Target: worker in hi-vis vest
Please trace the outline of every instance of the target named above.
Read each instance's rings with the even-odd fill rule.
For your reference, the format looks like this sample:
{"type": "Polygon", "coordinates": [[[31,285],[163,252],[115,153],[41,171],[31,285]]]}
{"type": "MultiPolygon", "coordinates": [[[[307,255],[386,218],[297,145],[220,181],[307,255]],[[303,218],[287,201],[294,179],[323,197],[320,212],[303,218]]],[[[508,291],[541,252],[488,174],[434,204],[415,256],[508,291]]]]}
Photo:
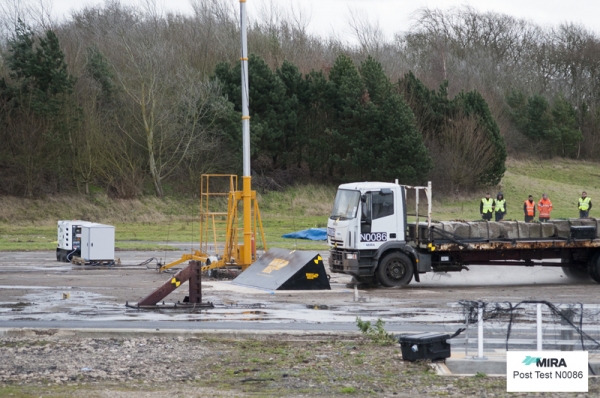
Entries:
{"type": "Polygon", "coordinates": [[[528,199],[524,202],[523,211],[524,209],[525,222],[530,222],[534,220],[536,211],[536,204],[534,200],[532,195],[529,195],[528,199]]]}
{"type": "Polygon", "coordinates": [[[540,222],[544,222],[549,221],[550,217],[550,213],[552,210],[553,206],[546,193],[543,193],[542,197],[538,203],[539,219],[540,222]]]}
{"type": "Polygon", "coordinates": [[[589,216],[589,211],[591,210],[592,206],[591,198],[587,197],[587,193],[583,190],[581,198],[579,198],[578,203],[579,214],[579,218],[588,218],[589,216]]]}
{"type": "Polygon", "coordinates": [[[506,200],[505,200],[502,192],[497,193],[497,197],[494,202],[495,217],[495,221],[500,221],[505,217],[503,216],[507,213],[506,206],[506,200]]]}
{"type": "Polygon", "coordinates": [[[480,211],[481,217],[485,220],[489,221],[491,220],[494,209],[494,200],[490,198],[490,192],[486,193],[485,198],[482,198],[482,199],[480,203],[480,211]]]}

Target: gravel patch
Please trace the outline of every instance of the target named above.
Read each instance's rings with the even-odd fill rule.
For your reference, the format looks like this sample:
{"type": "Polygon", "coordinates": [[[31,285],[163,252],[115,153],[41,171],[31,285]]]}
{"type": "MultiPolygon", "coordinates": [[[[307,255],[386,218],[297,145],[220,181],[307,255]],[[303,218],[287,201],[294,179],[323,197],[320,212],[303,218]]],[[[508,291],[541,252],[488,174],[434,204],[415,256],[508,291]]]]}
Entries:
{"type": "Polygon", "coordinates": [[[586,394],[507,394],[505,378],[499,377],[450,377],[437,375],[427,362],[403,362],[398,345],[382,346],[360,337],[295,336],[282,334],[267,335],[260,338],[228,338],[211,334],[189,336],[88,338],[56,336],[50,334],[31,337],[0,337],[0,396],[39,396],[43,395],[101,397],[216,396],[232,397],[243,396],[372,396],[399,397],[431,396],[482,397],[527,396],[562,397],[566,396],[589,397],[600,395],[599,378],[590,378],[590,392],[586,394]]]}

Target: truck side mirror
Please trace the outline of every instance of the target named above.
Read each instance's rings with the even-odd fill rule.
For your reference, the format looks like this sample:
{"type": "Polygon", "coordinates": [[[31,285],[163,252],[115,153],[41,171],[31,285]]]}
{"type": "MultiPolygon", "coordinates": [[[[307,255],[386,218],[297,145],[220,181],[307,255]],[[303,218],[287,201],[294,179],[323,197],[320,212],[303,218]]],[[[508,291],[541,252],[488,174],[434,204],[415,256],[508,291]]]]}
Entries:
{"type": "Polygon", "coordinates": [[[364,196],[361,198],[361,202],[362,201],[361,210],[361,224],[369,224],[370,226],[371,222],[370,213],[365,206],[367,205],[366,198],[366,195],[362,195],[364,196]],[[363,200],[362,199],[363,197],[365,200],[363,200]]]}
{"type": "Polygon", "coordinates": [[[362,203],[366,203],[366,199],[367,199],[365,194],[363,194],[360,199],[362,203]]]}

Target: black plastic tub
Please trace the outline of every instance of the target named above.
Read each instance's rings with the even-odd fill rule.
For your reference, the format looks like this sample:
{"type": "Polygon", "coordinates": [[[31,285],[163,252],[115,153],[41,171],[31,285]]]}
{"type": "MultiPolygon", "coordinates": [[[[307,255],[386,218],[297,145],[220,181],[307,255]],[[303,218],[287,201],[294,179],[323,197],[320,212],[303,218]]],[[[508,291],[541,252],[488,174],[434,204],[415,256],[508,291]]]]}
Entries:
{"type": "Polygon", "coordinates": [[[417,334],[405,335],[400,336],[399,341],[401,348],[403,359],[408,361],[425,360],[427,359],[433,361],[442,361],[451,356],[450,344],[446,341],[451,337],[447,334],[430,332],[417,334]]]}

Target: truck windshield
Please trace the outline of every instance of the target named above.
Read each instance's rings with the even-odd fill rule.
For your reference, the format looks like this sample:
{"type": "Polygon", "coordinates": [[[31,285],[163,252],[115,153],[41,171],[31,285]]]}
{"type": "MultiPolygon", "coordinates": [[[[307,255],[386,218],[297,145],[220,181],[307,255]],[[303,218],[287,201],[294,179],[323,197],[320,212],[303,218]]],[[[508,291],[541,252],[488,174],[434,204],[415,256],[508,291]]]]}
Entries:
{"type": "Polygon", "coordinates": [[[356,215],[360,198],[360,191],[350,190],[343,190],[341,189],[337,192],[334,204],[333,210],[330,217],[332,219],[351,219],[356,217],[356,215]]]}

